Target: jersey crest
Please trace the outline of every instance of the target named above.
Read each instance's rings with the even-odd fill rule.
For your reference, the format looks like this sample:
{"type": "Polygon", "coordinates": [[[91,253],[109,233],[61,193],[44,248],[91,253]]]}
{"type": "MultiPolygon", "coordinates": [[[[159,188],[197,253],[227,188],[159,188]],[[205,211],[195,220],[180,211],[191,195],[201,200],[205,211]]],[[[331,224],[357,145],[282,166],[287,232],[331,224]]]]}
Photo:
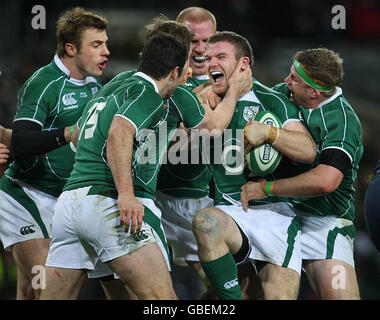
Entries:
{"type": "Polygon", "coordinates": [[[256,104],[251,106],[246,106],[243,111],[243,118],[247,121],[251,121],[259,111],[259,108],[260,104],[256,104]]]}

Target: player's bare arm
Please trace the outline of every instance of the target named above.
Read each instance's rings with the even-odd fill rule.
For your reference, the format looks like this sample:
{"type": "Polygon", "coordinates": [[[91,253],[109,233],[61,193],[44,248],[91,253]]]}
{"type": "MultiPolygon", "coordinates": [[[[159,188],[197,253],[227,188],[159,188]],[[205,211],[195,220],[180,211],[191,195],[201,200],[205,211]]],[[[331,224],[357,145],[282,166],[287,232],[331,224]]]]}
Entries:
{"type": "Polygon", "coordinates": [[[264,143],[269,143],[277,150],[292,160],[303,163],[313,163],[316,156],[316,144],[308,131],[299,121],[293,121],[286,123],[282,129],[255,121],[251,121],[245,126],[244,131],[246,143],[245,152],[249,152],[252,147],[260,145],[264,143]]]}
{"type": "Polygon", "coordinates": [[[131,164],[132,160],[134,135],[135,135],[135,128],[130,122],[120,117],[114,117],[108,134],[107,147],[107,158],[115,183],[118,193],[118,205],[120,213],[120,223],[125,225],[125,230],[127,233],[131,225],[131,234],[141,229],[142,223],[142,219],[144,215],[144,210],[143,206],[136,198],[134,194],[133,185],[131,164]]]}
{"type": "Polygon", "coordinates": [[[303,198],[320,196],[329,193],[334,192],[340,184],[343,178],[343,173],[334,167],[320,163],[318,166],[306,172],[294,177],[284,179],[280,179],[272,182],[268,182],[264,180],[257,182],[248,182],[241,187],[241,201],[245,209],[248,209],[248,200],[262,199],[268,197],[269,195],[291,197],[301,197],[303,198]]]}

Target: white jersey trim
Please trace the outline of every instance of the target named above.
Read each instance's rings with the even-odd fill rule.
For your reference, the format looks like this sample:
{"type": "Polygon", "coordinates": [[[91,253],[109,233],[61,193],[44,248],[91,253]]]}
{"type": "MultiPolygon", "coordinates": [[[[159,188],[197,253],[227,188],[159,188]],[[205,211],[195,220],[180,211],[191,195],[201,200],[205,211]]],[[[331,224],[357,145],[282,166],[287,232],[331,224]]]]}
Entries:
{"type": "Polygon", "coordinates": [[[241,97],[238,101],[247,101],[259,103],[261,106],[262,104],[261,102],[257,97],[256,95],[252,90],[250,91],[241,97]]]}
{"type": "Polygon", "coordinates": [[[340,147],[330,146],[331,147],[327,147],[323,149],[322,148],[322,152],[323,150],[332,149],[337,149],[343,151],[349,158],[351,162],[352,165],[353,161],[353,160],[350,154],[344,149],[340,147]]]}
{"type": "Polygon", "coordinates": [[[115,114],[114,117],[120,117],[126,120],[132,124],[134,126],[135,130],[135,135],[136,135],[138,131],[137,127],[133,121],[125,116],[120,114],[115,114]]]}
{"type": "Polygon", "coordinates": [[[202,75],[195,75],[190,78],[192,78],[196,80],[200,80],[201,81],[205,80],[209,80],[209,76],[206,74],[202,75]]]}
{"type": "Polygon", "coordinates": [[[34,122],[38,124],[43,128],[44,127],[43,123],[35,119],[27,118],[19,118],[17,119],[16,119],[12,122],[15,122],[21,120],[25,120],[34,122]]]}
{"type": "Polygon", "coordinates": [[[138,76],[146,80],[151,83],[154,87],[157,94],[159,94],[159,91],[156,83],[153,78],[152,78],[146,74],[142,72],[137,72],[131,76],[138,76]]]}
{"type": "Polygon", "coordinates": [[[322,106],[327,104],[334,100],[335,99],[339,96],[342,95],[342,89],[339,87],[336,88],[336,93],[328,99],[319,104],[317,107],[318,108],[322,107],[322,106]]]}
{"type": "Polygon", "coordinates": [[[58,68],[68,76],[71,77],[70,78],[68,81],[76,85],[80,86],[84,86],[88,84],[89,83],[93,82],[97,83],[96,79],[94,77],[90,76],[89,76],[82,80],[72,78],[70,75],[70,70],[64,65],[62,61],[58,56],[57,53],[54,57],[54,61],[58,68]]]}

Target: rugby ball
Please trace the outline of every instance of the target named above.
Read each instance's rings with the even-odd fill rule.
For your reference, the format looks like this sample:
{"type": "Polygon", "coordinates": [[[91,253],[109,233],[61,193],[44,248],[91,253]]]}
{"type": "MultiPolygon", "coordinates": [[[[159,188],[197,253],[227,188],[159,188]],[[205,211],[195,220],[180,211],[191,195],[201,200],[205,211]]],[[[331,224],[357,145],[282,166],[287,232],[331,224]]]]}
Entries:
{"type": "MultiPolygon", "coordinates": [[[[252,176],[264,176],[269,174],[273,172],[277,167],[282,157],[282,154],[269,144],[264,144],[250,150],[245,156],[246,165],[250,171],[252,176]]],[[[269,111],[260,111],[255,116],[254,120],[262,123],[274,126],[278,128],[282,128],[282,124],[275,114],[269,111]]]]}

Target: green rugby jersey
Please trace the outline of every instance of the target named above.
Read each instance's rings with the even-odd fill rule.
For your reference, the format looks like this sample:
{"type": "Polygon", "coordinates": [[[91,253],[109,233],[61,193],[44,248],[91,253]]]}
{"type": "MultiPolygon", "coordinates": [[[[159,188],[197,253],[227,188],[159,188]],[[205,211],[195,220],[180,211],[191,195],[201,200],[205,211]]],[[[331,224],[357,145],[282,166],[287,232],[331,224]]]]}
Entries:
{"type": "Polygon", "coordinates": [[[113,78],[106,84],[103,86],[105,87],[115,82],[119,81],[128,80],[131,76],[137,72],[136,68],[135,70],[125,71],[118,74],[113,78]]]}
{"type": "MultiPolygon", "coordinates": [[[[168,108],[159,126],[155,128],[156,146],[158,147],[159,153],[153,164],[146,164],[143,168],[144,171],[155,172],[154,179],[134,179],[134,186],[135,190],[145,190],[147,181],[153,185],[158,183],[158,189],[163,180],[161,178],[163,169],[166,165],[169,159],[164,157],[169,143],[180,123],[183,122],[186,128],[194,128],[203,120],[205,112],[192,90],[195,87],[207,80],[208,78],[200,80],[190,80],[184,85],[180,85],[174,92],[171,98],[165,100],[164,103],[168,108]],[[160,165],[164,162],[163,166],[160,165]],[[156,174],[158,172],[158,178],[156,174]]],[[[110,85],[116,86],[131,77],[137,70],[133,70],[120,73],[104,86],[104,88],[110,85]]],[[[210,174],[207,168],[203,166],[201,174],[197,173],[199,177],[197,183],[202,182],[203,187],[202,191],[206,188],[208,194],[208,185],[210,178],[210,174]]],[[[183,179],[176,183],[183,185],[183,179]]],[[[171,165],[171,167],[183,166],[179,164],[177,165],[171,165]]],[[[172,181],[176,178],[171,177],[172,181]]],[[[195,170],[200,169],[192,168],[195,170]]]]}
{"type": "Polygon", "coordinates": [[[167,109],[165,109],[164,102],[158,93],[158,89],[153,79],[141,72],[137,72],[126,80],[113,82],[103,88],[87,106],[79,123],[79,135],[74,167],[71,175],[63,190],[69,190],[87,186],[101,186],[90,191],[96,194],[106,194],[113,197],[117,197],[117,190],[107,160],[106,148],[109,129],[114,116],[119,116],[134,124],[136,132],[133,149],[132,172],[135,196],[155,199],[157,169],[158,163],[157,157],[159,153],[155,151],[149,154],[153,159],[154,165],[140,161],[142,155],[139,151],[144,151],[151,143],[155,144],[155,139],[152,141],[153,129],[158,128],[167,109]]]}
{"type": "MultiPolygon", "coordinates": [[[[315,161],[311,167],[316,167],[319,163],[319,159],[323,150],[330,149],[337,149],[343,151],[349,158],[351,162],[351,166],[345,173],[342,182],[334,192],[322,196],[309,198],[296,198],[290,199],[296,208],[311,214],[323,216],[328,215],[332,215],[348,219],[353,221],[355,214],[354,202],[355,182],[358,173],[359,163],[363,153],[362,136],[362,129],[360,121],[352,107],[344,97],[341,88],[337,87],[337,91],[334,95],[314,109],[307,109],[301,106],[299,108],[303,118],[317,144],[317,156],[315,161]]],[[[275,87],[283,91],[286,84],[280,84],[275,87]]]]}
{"type": "MultiPolygon", "coordinates": [[[[23,120],[32,121],[39,124],[43,130],[47,131],[72,125],[79,119],[87,103],[94,94],[98,91],[101,86],[94,77],[88,77],[82,81],[70,78],[70,72],[63,64],[59,58],[55,56],[53,61],[48,65],[41,68],[34,73],[25,83],[18,92],[18,109],[15,116],[14,121],[23,120]]],[[[20,179],[39,190],[51,195],[58,197],[71,172],[73,166],[75,153],[69,143],[54,150],[42,155],[17,159],[12,163],[5,174],[10,177],[20,179]]]]}
{"type": "MultiPolygon", "coordinates": [[[[158,179],[157,190],[178,198],[200,198],[209,195],[209,185],[211,178],[211,173],[205,164],[201,164],[201,156],[198,157],[199,161],[197,164],[191,164],[191,150],[187,155],[188,164],[163,164],[158,175],[158,179]]],[[[185,86],[188,90],[187,92],[177,88],[169,102],[170,110],[179,112],[182,120],[186,128],[190,129],[195,127],[202,121],[204,116],[204,110],[201,112],[197,111],[199,105],[199,101],[194,99],[194,95],[191,91],[198,86],[209,80],[208,75],[188,79],[185,86]]],[[[175,119],[177,115],[172,115],[175,119]]]]}
{"type": "MultiPolygon", "coordinates": [[[[209,154],[204,154],[210,163],[210,168],[212,172],[215,185],[215,204],[230,204],[240,200],[241,186],[250,180],[248,167],[244,167],[244,140],[243,129],[247,122],[251,121],[258,112],[264,110],[269,110],[276,114],[283,125],[288,121],[299,121],[297,107],[293,104],[283,95],[265,86],[253,79],[253,86],[250,92],[240,98],[236,106],[234,115],[228,127],[223,134],[221,138],[216,139],[211,145],[209,154]],[[245,168],[242,172],[238,168],[245,168]],[[226,169],[226,165],[232,169],[226,169]]],[[[250,205],[259,205],[273,202],[288,201],[288,199],[283,197],[270,197],[260,200],[250,201],[250,205]]],[[[268,180],[274,180],[278,175],[282,175],[280,165],[272,174],[265,177],[268,180]]],[[[207,150],[207,145],[203,140],[202,147],[207,150]]]]}

